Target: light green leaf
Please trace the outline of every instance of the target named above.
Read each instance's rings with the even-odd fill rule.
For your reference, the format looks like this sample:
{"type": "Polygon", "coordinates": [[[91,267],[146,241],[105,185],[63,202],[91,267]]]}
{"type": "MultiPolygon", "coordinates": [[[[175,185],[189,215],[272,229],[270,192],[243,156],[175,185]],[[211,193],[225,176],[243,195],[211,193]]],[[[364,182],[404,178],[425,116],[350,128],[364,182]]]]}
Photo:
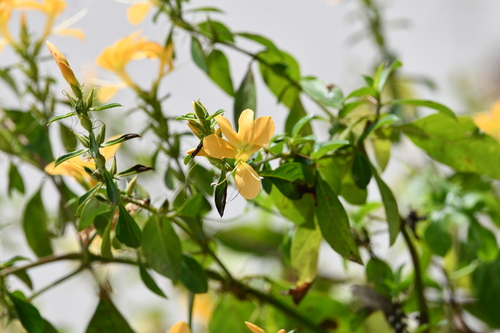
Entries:
{"type": "Polygon", "coordinates": [[[452,239],[450,233],[446,229],[443,221],[431,221],[427,227],[424,232],[424,239],[427,244],[434,253],[442,257],[444,257],[452,247],[452,239]]]}
{"type": "Polygon", "coordinates": [[[297,285],[301,285],[304,283],[310,283],[316,278],[317,272],[317,266],[320,246],[323,238],[320,230],[316,225],[316,229],[312,229],[304,227],[298,227],[294,234],[290,251],[291,263],[291,267],[297,272],[298,278],[297,285]]]}
{"type": "Polygon", "coordinates": [[[215,48],[206,58],[208,66],[208,74],[211,79],[214,82],[228,94],[231,96],[235,95],[232,81],[231,76],[229,63],[227,58],[225,54],[221,51],[215,48]]]}
{"type": "Polygon", "coordinates": [[[110,103],[108,104],[102,105],[93,107],[88,110],[93,111],[100,111],[109,109],[119,107],[123,106],[122,105],[118,103],[110,103]]]}
{"type": "Polygon", "coordinates": [[[56,167],[62,163],[70,159],[81,155],[88,152],[89,149],[85,148],[83,149],[76,150],[70,153],[60,156],[55,162],[55,163],[54,167],[56,167]]]}
{"type": "Polygon", "coordinates": [[[77,113],[73,111],[71,112],[51,118],[47,124],[47,126],[56,121],[70,117],[71,117],[77,114],[77,113]]]}
{"type": "MultiPolygon", "coordinates": [[[[425,100],[409,99],[404,99],[406,100],[400,99],[402,100],[392,100],[387,103],[390,104],[400,104],[416,106],[421,106],[429,108],[436,110],[442,114],[447,116],[453,119],[457,119],[457,117],[453,111],[447,107],[439,103],[432,101],[425,100]]],[[[456,122],[455,123],[455,125],[459,125],[456,122]]]]}
{"type": "Polygon", "coordinates": [[[325,142],[322,143],[318,143],[314,145],[314,149],[311,155],[311,158],[315,160],[319,159],[330,153],[334,152],[338,149],[345,146],[350,144],[351,143],[347,140],[333,140],[325,142]]]}
{"type": "Polygon", "coordinates": [[[303,91],[308,95],[321,104],[327,106],[335,108],[341,108],[342,106],[343,94],[339,87],[334,86],[323,81],[315,78],[306,78],[299,81],[303,91]]]}

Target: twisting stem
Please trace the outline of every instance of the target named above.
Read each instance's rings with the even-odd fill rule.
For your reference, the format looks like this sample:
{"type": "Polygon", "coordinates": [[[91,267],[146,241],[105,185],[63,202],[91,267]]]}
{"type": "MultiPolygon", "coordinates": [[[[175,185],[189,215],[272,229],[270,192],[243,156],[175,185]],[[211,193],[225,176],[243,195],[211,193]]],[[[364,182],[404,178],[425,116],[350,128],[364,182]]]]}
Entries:
{"type": "MultiPolygon", "coordinates": [[[[401,232],[409,249],[414,268],[415,282],[415,289],[420,315],[419,319],[420,325],[425,325],[429,323],[429,312],[426,301],[424,293],[424,288],[422,272],[420,264],[420,260],[417,252],[406,227],[406,225],[402,220],[401,225],[401,232]]],[[[422,333],[429,333],[429,329],[425,329],[422,333]]]]}

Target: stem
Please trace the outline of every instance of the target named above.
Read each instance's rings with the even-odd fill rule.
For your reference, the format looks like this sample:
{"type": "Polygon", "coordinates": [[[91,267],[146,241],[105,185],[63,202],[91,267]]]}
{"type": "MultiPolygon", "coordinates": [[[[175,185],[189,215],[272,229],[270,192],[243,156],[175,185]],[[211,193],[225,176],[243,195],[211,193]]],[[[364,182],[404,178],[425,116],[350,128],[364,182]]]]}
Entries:
{"type": "MultiPolygon", "coordinates": [[[[421,266],[420,267],[419,257],[415,247],[407,230],[405,223],[401,223],[401,232],[409,249],[414,268],[415,282],[415,290],[417,297],[417,301],[420,313],[419,322],[421,326],[429,323],[429,311],[427,306],[425,297],[424,292],[424,287],[421,266]]],[[[429,333],[429,329],[425,329],[422,333],[429,333]]]]}
{"type": "Polygon", "coordinates": [[[69,274],[59,279],[45,287],[34,293],[28,298],[28,301],[32,301],[33,299],[41,294],[46,291],[54,287],[68,279],[76,275],[82,271],[83,271],[84,267],[83,265],[76,270],[69,274]]]}

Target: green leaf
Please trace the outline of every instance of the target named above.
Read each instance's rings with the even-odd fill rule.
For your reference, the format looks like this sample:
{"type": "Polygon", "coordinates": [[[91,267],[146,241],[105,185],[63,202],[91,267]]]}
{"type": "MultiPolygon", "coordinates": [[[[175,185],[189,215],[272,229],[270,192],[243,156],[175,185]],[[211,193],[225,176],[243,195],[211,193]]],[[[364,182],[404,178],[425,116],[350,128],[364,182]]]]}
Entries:
{"type": "Polygon", "coordinates": [[[200,23],[198,26],[202,33],[208,38],[213,41],[234,42],[234,38],[232,33],[227,26],[222,23],[217,21],[207,20],[207,21],[200,23]]]}
{"type": "Polygon", "coordinates": [[[260,35],[249,33],[237,33],[234,35],[241,37],[242,37],[260,44],[264,46],[270,51],[275,53],[279,53],[280,51],[279,50],[273,42],[267,38],[260,35]]]}
{"type": "Polygon", "coordinates": [[[12,191],[15,189],[22,194],[26,193],[25,192],[25,188],[24,184],[23,179],[16,166],[11,162],[10,164],[9,162],[8,180],[7,178],[8,186],[8,195],[10,196],[12,195],[12,191]]]}
{"type": "Polygon", "coordinates": [[[343,95],[340,88],[322,81],[315,78],[307,78],[300,80],[300,85],[303,91],[312,98],[321,104],[327,106],[335,108],[341,108],[342,106],[343,95]]]}
{"type": "MultiPolygon", "coordinates": [[[[410,99],[406,99],[404,100],[392,100],[387,103],[392,104],[399,104],[417,106],[421,106],[433,109],[437,111],[441,114],[451,118],[452,119],[456,120],[458,118],[457,117],[453,111],[447,107],[439,103],[433,101],[423,100],[410,99]]],[[[458,125],[455,121],[455,126],[458,125]]]]}
{"type": "Polygon", "coordinates": [[[450,233],[446,229],[443,221],[434,221],[434,220],[429,223],[424,233],[424,239],[427,244],[433,252],[442,257],[444,257],[452,247],[452,239],[450,233]]]}
{"type": "Polygon", "coordinates": [[[134,333],[134,332],[123,316],[111,301],[108,296],[101,292],[101,298],[95,311],[91,319],[85,332],[88,333],[119,332],[122,333],[134,333]]]}
{"type": "Polygon", "coordinates": [[[368,127],[359,138],[357,142],[362,142],[369,134],[385,125],[387,125],[392,124],[397,121],[401,119],[395,115],[393,114],[387,114],[382,116],[379,120],[368,127]]]}
{"type": "Polygon", "coordinates": [[[500,317],[498,314],[498,301],[500,298],[500,279],[497,278],[500,276],[500,255],[494,262],[480,265],[475,270],[472,275],[472,287],[473,295],[476,299],[472,306],[467,306],[466,309],[474,315],[488,323],[489,326],[493,328],[500,328],[500,317]]]}
{"type": "Polygon", "coordinates": [[[301,285],[304,283],[310,283],[316,279],[318,259],[320,247],[323,238],[319,228],[312,229],[304,227],[298,227],[294,234],[290,251],[291,266],[297,274],[298,278],[297,285],[301,285]]]}
{"type": "Polygon", "coordinates": [[[15,93],[19,96],[19,92],[15,81],[10,73],[10,70],[14,67],[8,67],[4,68],[0,68],[0,77],[13,91],[15,93]]]}
{"type": "MultiPolygon", "coordinates": [[[[351,92],[345,99],[346,100],[348,100],[352,98],[361,97],[370,96],[374,97],[377,96],[377,93],[373,87],[369,86],[365,86],[351,92]]],[[[345,116],[345,115],[346,114],[342,115],[345,116]]]]}
{"type": "Polygon", "coordinates": [[[208,74],[211,79],[215,83],[227,93],[231,96],[234,96],[234,90],[230,72],[229,62],[225,54],[221,50],[214,49],[207,57],[208,70],[208,74]]]}
{"type": "MultiPolygon", "coordinates": [[[[81,217],[83,212],[90,201],[97,193],[101,188],[103,184],[99,183],[92,188],[80,197],[78,199],[78,207],[75,214],[76,217],[81,217]]],[[[90,226],[91,223],[87,225],[84,224],[80,230],[80,226],[82,223],[80,219],[79,227],[79,231],[83,230],[84,229],[89,226],[90,226]]]]}
{"type": "Polygon", "coordinates": [[[470,117],[459,117],[458,121],[441,114],[436,114],[423,118],[419,119],[411,123],[399,127],[416,145],[422,149],[430,156],[437,161],[447,165],[459,172],[481,174],[489,176],[496,179],[500,179],[500,168],[494,163],[486,162],[500,160],[500,144],[491,137],[480,132],[470,117]]]}
{"type": "Polygon", "coordinates": [[[278,247],[281,242],[283,237],[282,233],[276,232],[266,225],[254,225],[251,227],[245,226],[233,227],[224,229],[216,235],[216,239],[225,246],[235,251],[251,253],[260,256],[269,255],[277,251],[278,247]]]}
{"type": "Polygon", "coordinates": [[[133,248],[137,248],[141,245],[142,241],[142,236],[141,231],[139,227],[135,221],[125,208],[121,202],[118,206],[119,210],[119,214],[118,221],[116,225],[116,238],[122,243],[128,246],[133,248]]]}
{"type": "Polygon", "coordinates": [[[111,206],[98,200],[91,200],[85,207],[78,222],[78,231],[81,231],[93,225],[96,217],[104,213],[115,209],[115,206],[111,206]]]}
{"type": "Polygon", "coordinates": [[[371,166],[366,156],[356,151],[355,153],[354,160],[352,166],[352,174],[354,182],[356,186],[362,189],[366,189],[370,181],[372,176],[371,170],[371,166]]]}
{"type": "Polygon", "coordinates": [[[44,322],[38,310],[30,303],[26,299],[23,293],[19,291],[15,291],[12,293],[7,292],[7,295],[13,304],[16,311],[19,319],[24,328],[30,333],[43,333],[44,322]]]}
{"type": "Polygon", "coordinates": [[[24,211],[23,226],[24,232],[28,243],[30,247],[37,256],[40,257],[48,256],[53,254],[49,233],[47,229],[47,217],[41,195],[41,187],[28,202],[24,211]]]}
{"type": "Polygon", "coordinates": [[[143,265],[143,264],[139,262],[139,270],[141,279],[147,288],[151,291],[159,296],[167,299],[167,297],[164,293],[158,286],[155,281],[144,266],[143,265]]]}
{"type": "Polygon", "coordinates": [[[402,66],[402,64],[399,60],[395,60],[390,66],[382,71],[379,78],[377,87],[376,87],[379,93],[381,93],[382,92],[389,77],[392,73],[393,71],[402,66]]]}
{"type": "Polygon", "coordinates": [[[118,103],[110,103],[108,104],[102,105],[93,107],[88,110],[91,111],[100,111],[109,109],[119,107],[123,106],[122,105],[118,103]]]}
{"type": "Polygon", "coordinates": [[[70,153],[60,156],[55,162],[54,168],[55,167],[56,167],[62,163],[70,159],[81,155],[88,152],[90,150],[86,148],[82,149],[76,150],[70,153]]]}
{"type": "Polygon", "coordinates": [[[359,106],[368,102],[364,101],[356,101],[354,102],[348,103],[343,105],[343,106],[339,111],[338,116],[339,118],[343,118],[349,114],[352,111],[359,106]]]}
{"type": "Polygon", "coordinates": [[[126,177],[130,176],[149,171],[154,170],[154,168],[145,166],[140,164],[138,164],[131,167],[116,174],[115,175],[116,178],[126,177]]]}
{"type": "Polygon", "coordinates": [[[26,271],[19,271],[15,273],[12,273],[20,280],[31,290],[33,289],[33,285],[32,281],[30,277],[26,271]]]}
{"type": "MultiPolygon", "coordinates": [[[[282,103],[289,108],[293,108],[297,102],[300,90],[296,85],[300,79],[300,71],[298,62],[290,55],[286,52],[268,49],[270,50],[258,53],[258,58],[263,60],[268,65],[263,65],[263,62],[259,62],[259,66],[262,78],[268,87],[279,100],[282,103]]],[[[306,114],[301,114],[299,118],[300,118],[306,114]]],[[[296,120],[292,123],[295,124],[296,120]]]]}
{"type": "Polygon", "coordinates": [[[205,197],[199,193],[189,198],[186,202],[185,200],[184,204],[178,209],[178,214],[183,216],[192,217],[192,218],[202,216],[209,212],[212,207],[205,197]]]}
{"type": "Polygon", "coordinates": [[[106,147],[111,146],[136,138],[141,137],[139,134],[131,133],[127,133],[129,134],[125,134],[115,139],[104,142],[101,146],[102,147],[106,147]]]}
{"type": "Polygon", "coordinates": [[[70,117],[77,115],[77,113],[73,111],[71,112],[51,118],[47,124],[47,126],[56,121],[70,117]]]}
{"type": "Polygon", "coordinates": [[[111,232],[113,225],[113,223],[108,223],[102,236],[101,253],[101,255],[105,258],[113,258],[113,256],[111,248],[111,232]]]}
{"type": "Polygon", "coordinates": [[[194,259],[190,256],[183,254],[182,257],[182,267],[180,279],[183,284],[193,293],[206,293],[208,290],[208,279],[205,272],[200,264],[194,259]]]}
{"type": "Polygon", "coordinates": [[[143,255],[147,260],[150,267],[160,274],[175,281],[180,278],[182,269],[182,250],[181,243],[170,221],[153,216],[150,217],[145,226],[143,232],[144,239],[148,240],[142,246],[143,255]]]}
{"type": "Polygon", "coordinates": [[[470,247],[476,251],[477,258],[484,262],[493,262],[498,256],[499,251],[495,234],[490,230],[484,227],[476,221],[472,220],[469,227],[468,233],[467,246],[470,247]]]}
{"type": "Polygon", "coordinates": [[[256,89],[254,77],[250,65],[246,74],[238,90],[235,95],[234,104],[234,122],[238,127],[238,121],[241,114],[245,109],[250,109],[256,111],[257,104],[256,95],[256,89]]]}
{"type": "Polygon", "coordinates": [[[328,184],[318,176],[316,188],[317,206],[315,218],[324,238],[333,249],[345,258],[358,263],[362,263],[354,238],[350,230],[349,221],[346,211],[337,197],[328,184]]]}
{"type": "Polygon", "coordinates": [[[60,133],[61,140],[66,151],[68,152],[72,152],[76,150],[76,147],[78,143],[77,137],[75,135],[73,130],[64,125],[64,124],[60,123],[59,125],[60,133]]]}
{"type": "Polygon", "coordinates": [[[102,169],[102,174],[104,178],[106,186],[106,191],[109,201],[115,205],[117,205],[120,201],[120,193],[116,185],[113,180],[113,178],[107,169],[103,168],[102,169]]]}
{"type": "Polygon", "coordinates": [[[390,284],[394,279],[394,275],[391,268],[387,263],[382,260],[375,257],[372,257],[366,265],[366,272],[367,280],[373,284],[373,289],[378,293],[387,297],[391,297],[391,293],[390,284]]]}
{"type": "Polygon", "coordinates": [[[195,64],[206,73],[208,74],[208,68],[207,59],[205,53],[199,40],[194,36],[192,36],[191,39],[191,56],[195,64]]]}
{"type": "Polygon", "coordinates": [[[310,195],[306,195],[298,200],[292,200],[283,195],[274,185],[271,191],[270,196],[274,204],[278,209],[281,214],[297,225],[305,224],[313,220],[313,212],[315,205],[310,195]]]}
{"type": "Polygon", "coordinates": [[[380,172],[383,172],[388,164],[391,154],[392,141],[388,138],[382,137],[372,137],[372,141],[376,163],[380,172]]]}
{"type": "Polygon", "coordinates": [[[393,245],[399,233],[401,225],[397,202],[392,192],[389,188],[383,181],[377,173],[375,169],[372,166],[372,173],[377,183],[384,206],[384,208],[389,229],[390,245],[393,245]]]}
{"type": "Polygon", "coordinates": [[[209,332],[232,333],[248,333],[249,331],[244,322],[249,320],[256,309],[256,305],[250,301],[240,300],[229,294],[226,294],[221,297],[212,314],[208,329],[209,332]]]}
{"type": "Polygon", "coordinates": [[[268,179],[287,197],[293,200],[299,199],[314,185],[315,181],[313,174],[306,165],[299,163],[288,163],[280,166],[274,170],[265,170],[260,173],[262,176],[268,179]]]}
{"type": "Polygon", "coordinates": [[[225,205],[226,207],[227,195],[228,183],[225,179],[226,175],[226,172],[222,172],[222,169],[221,171],[221,175],[219,179],[218,185],[215,188],[214,199],[217,211],[221,217],[224,215],[225,205]]]}
{"type": "Polygon", "coordinates": [[[305,115],[305,116],[299,119],[293,127],[291,133],[291,137],[294,138],[298,138],[301,133],[302,129],[307,125],[308,125],[311,120],[317,118],[314,114],[308,114],[310,115],[305,115]]]}
{"type": "Polygon", "coordinates": [[[338,149],[345,146],[350,144],[351,143],[347,140],[333,140],[321,143],[317,143],[314,145],[314,149],[312,153],[311,154],[311,158],[316,160],[321,158],[330,153],[334,152],[338,149]]]}

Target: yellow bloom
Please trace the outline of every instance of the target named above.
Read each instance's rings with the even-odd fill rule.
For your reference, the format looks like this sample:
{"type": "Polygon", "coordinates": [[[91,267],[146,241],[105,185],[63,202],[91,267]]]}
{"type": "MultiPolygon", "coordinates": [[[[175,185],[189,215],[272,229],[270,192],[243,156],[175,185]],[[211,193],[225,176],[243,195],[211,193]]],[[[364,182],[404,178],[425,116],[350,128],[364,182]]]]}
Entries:
{"type": "Polygon", "coordinates": [[[481,129],[485,133],[491,136],[500,142],[500,101],[497,101],[492,107],[490,112],[482,112],[477,114],[472,117],[477,127],[481,129]]]}
{"type": "MultiPolygon", "coordinates": [[[[91,188],[96,185],[95,181],[84,169],[85,166],[95,171],[96,167],[95,162],[91,159],[83,159],[80,155],[67,160],[55,167],[55,160],[47,165],[44,170],[51,175],[61,175],[70,176],[83,186],[86,188],[91,188]]],[[[99,149],[100,153],[104,156],[107,161],[115,155],[121,143],[115,145],[102,148],[99,149]]],[[[108,141],[113,140],[123,135],[119,135],[109,138],[108,141]]]]}
{"type": "Polygon", "coordinates": [[[180,321],[173,325],[170,330],[169,333],[191,333],[191,331],[187,323],[180,321]]]}
{"type": "MultiPolygon", "coordinates": [[[[252,323],[248,322],[245,322],[246,326],[254,333],[265,333],[265,331],[261,328],[257,326],[252,323]]],[[[277,332],[280,333],[285,333],[287,332],[283,329],[277,332]]]]}
{"type": "Polygon", "coordinates": [[[15,9],[16,0],[0,0],[0,35],[2,35],[4,39],[1,43],[4,44],[14,44],[14,40],[11,35],[8,26],[10,19],[12,10],[15,9]]]}
{"type": "MultiPolygon", "coordinates": [[[[76,89],[80,86],[78,81],[75,76],[75,75],[70,66],[69,63],[65,57],[56,47],[56,46],[46,40],[46,44],[51,54],[59,68],[64,78],[70,86],[74,86],[76,89]]],[[[72,87],[73,91],[75,89],[72,87]]]]}
{"type": "Polygon", "coordinates": [[[237,188],[243,197],[247,199],[252,199],[256,197],[260,190],[260,178],[256,171],[248,164],[246,163],[251,156],[270,141],[274,133],[275,127],[274,122],[270,116],[259,117],[254,122],[254,111],[247,109],[241,113],[239,120],[239,129],[238,134],[234,131],[228,119],[222,116],[214,117],[227,140],[223,139],[215,134],[210,135],[204,138],[203,143],[203,149],[198,155],[211,157],[220,159],[229,158],[236,160],[235,177],[235,183],[237,188]]]}
{"type": "Polygon", "coordinates": [[[101,67],[118,75],[126,84],[134,89],[138,88],[128,74],[125,67],[130,61],[145,58],[156,58],[160,61],[158,73],[157,82],[167,73],[172,70],[173,66],[172,60],[173,54],[173,46],[171,45],[165,48],[155,42],[149,41],[143,36],[140,37],[141,31],[137,31],[132,34],[119,40],[112,45],[105,48],[95,61],[101,67]]]}
{"type": "Polygon", "coordinates": [[[42,0],[41,4],[39,1],[32,0],[18,0],[17,2],[19,8],[28,9],[33,9],[38,10],[46,14],[47,18],[43,32],[40,40],[43,40],[50,34],[55,20],[59,15],[66,7],[66,2],[62,0],[42,0]]]}
{"type": "Polygon", "coordinates": [[[154,1],[140,1],[130,6],[127,11],[127,17],[130,23],[134,25],[136,25],[142,22],[146,16],[147,14],[154,5],[154,1]]]}

